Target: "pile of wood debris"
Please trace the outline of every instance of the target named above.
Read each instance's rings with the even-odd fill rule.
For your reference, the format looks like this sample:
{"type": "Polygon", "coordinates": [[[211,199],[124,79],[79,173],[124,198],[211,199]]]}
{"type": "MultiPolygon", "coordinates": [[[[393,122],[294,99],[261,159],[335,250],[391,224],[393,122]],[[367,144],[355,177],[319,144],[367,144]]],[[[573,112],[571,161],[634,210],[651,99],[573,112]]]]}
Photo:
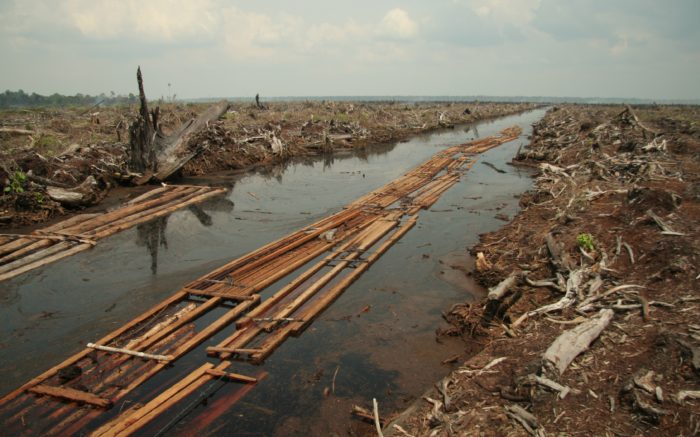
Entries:
{"type": "Polygon", "coordinates": [[[519,152],[514,162],[538,168],[534,189],[521,198],[522,211],[504,229],[485,235],[473,251],[477,259],[476,278],[490,289],[483,301],[455,305],[444,317],[457,326],[467,342],[483,344],[482,351],[461,365],[414,406],[385,428],[385,435],[658,435],[696,435],[700,430],[700,332],[699,313],[700,218],[700,109],[692,107],[628,107],[566,106],[552,108],[535,127],[530,147],[519,152]]]}

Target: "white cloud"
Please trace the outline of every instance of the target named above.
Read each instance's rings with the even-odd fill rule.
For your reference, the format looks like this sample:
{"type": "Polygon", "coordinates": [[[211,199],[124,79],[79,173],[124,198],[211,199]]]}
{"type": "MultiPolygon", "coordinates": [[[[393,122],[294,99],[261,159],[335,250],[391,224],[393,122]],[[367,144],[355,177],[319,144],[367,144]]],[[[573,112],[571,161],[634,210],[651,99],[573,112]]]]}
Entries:
{"type": "Polygon", "coordinates": [[[73,25],[85,36],[97,39],[129,38],[133,39],[144,38],[154,41],[170,41],[201,36],[211,36],[217,31],[217,24],[214,5],[210,0],[150,0],[145,2],[136,0],[70,0],[64,3],[63,8],[73,25]]]}
{"type": "Polygon", "coordinates": [[[340,93],[459,94],[616,94],[650,96],[697,96],[695,74],[700,64],[698,14],[700,3],[696,0],[679,0],[673,9],[656,2],[628,0],[592,3],[587,0],[452,0],[445,2],[414,2],[392,9],[375,0],[339,4],[330,9],[322,0],[248,2],[241,0],[47,0],[0,0],[0,55],[13,61],[0,64],[4,87],[42,92],[74,92],[133,91],[133,65],[144,66],[153,95],[167,92],[156,87],[172,82],[181,96],[249,94],[251,85],[264,86],[268,94],[340,93]],[[82,77],[74,74],[74,65],[81,65],[82,77]]]}
{"type": "Polygon", "coordinates": [[[396,8],[387,12],[381,22],[381,33],[390,37],[402,39],[407,39],[416,35],[418,30],[418,26],[404,9],[396,8]]]}

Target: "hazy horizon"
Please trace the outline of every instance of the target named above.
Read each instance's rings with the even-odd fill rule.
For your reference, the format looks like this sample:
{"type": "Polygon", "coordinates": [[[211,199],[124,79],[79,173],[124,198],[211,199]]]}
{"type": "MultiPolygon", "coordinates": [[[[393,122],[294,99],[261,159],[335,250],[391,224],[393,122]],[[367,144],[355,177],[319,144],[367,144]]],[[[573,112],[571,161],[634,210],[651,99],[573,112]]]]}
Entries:
{"type": "Polygon", "coordinates": [[[0,67],[0,90],[20,90],[42,94],[136,94],[135,70],[138,64],[142,67],[148,97],[154,99],[176,95],[184,100],[231,96],[308,97],[319,96],[446,96],[537,97],[599,99],[632,99],[671,101],[699,101],[697,78],[700,72],[700,27],[694,23],[700,15],[700,1],[682,0],[667,3],[648,0],[587,1],[525,0],[448,0],[435,2],[374,0],[330,5],[319,0],[293,2],[262,0],[254,3],[220,0],[154,0],[149,2],[92,0],[0,0],[0,53],[5,61],[0,67]]]}

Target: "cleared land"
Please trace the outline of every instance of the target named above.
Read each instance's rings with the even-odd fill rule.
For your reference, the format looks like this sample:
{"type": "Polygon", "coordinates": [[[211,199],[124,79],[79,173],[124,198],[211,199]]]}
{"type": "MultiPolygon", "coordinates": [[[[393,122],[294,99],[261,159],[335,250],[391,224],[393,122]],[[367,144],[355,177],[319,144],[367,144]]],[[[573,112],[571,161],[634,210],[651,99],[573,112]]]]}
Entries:
{"type": "Polygon", "coordinates": [[[482,242],[472,250],[477,259],[476,278],[491,289],[482,301],[453,306],[444,316],[455,325],[450,333],[481,349],[399,419],[386,430],[389,435],[433,435],[582,435],[696,435],[700,426],[700,328],[698,324],[700,244],[700,108],[651,106],[633,108],[571,105],[552,108],[536,126],[532,140],[513,163],[537,167],[536,188],[521,198],[522,211],[499,231],[482,236],[482,242]]]}
{"type": "MultiPolygon", "coordinates": [[[[191,135],[183,153],[195,156],[178,173],[186,175],[200,175],[222,170],[244,170],[257,166],[272,165],[292,158],[361,149],[376,144],[405,139],[415,134],[515,113],[534,108],[534,104],[484,103],[364,103],[308,101],[271,103],[258,108],[255,104],[233,103],[219,121],[210,123],[191,135]]],[[[0,180],[4,194],[0,199],[0,226],[10,227],[42,222],[64,214],[100,203],[114,186],[132,186],[142,176],[129,168],[129,126],[137,119],[138,106],[128,107],[10,110],[0,112],[0,180]],[[78,194],[66,200],[65,190],[78,194]]],[[[175,133],[211,106],[206,104],[166,104],[161,106],[156,122],[164,135],[175,133]]]]}

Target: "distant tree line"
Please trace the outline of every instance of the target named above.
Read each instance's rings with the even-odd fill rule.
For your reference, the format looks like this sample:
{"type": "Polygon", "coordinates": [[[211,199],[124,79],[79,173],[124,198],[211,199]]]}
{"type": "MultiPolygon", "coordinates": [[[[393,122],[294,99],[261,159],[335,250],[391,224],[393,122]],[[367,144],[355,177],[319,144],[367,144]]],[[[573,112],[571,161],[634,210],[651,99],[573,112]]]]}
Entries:
{"type": "Polygon", "coordinates": [[[17,91],[7,90],[0,95],[0,108],[21,107],[49,107],[80,106],[101,104],[102,105],[112,105],[136,103],[138,98],[131,92],[128,96],[118,95],[112,92],[108,96],[104,93],[94,96],[79,93],[73,96],[63,95],[56,93],[46,96],[35,93],[28,94],[21,89],[17,91]]]}

